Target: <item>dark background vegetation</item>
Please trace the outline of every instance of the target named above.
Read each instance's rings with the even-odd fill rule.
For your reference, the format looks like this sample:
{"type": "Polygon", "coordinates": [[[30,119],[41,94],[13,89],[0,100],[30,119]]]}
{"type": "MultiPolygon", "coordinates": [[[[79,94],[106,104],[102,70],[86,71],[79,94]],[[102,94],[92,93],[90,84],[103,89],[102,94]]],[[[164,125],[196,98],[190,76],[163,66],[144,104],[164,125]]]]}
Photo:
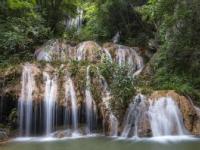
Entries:
{"type": "Polygon", "coordinates": [[[177,91],[190,96],[198,102],[200,98],[200,10],[200,0],[0,0],[0,67],[5,68],[10,65],[33,59],[34,50],[48,40],[54,38],[61,38],[67,40],[78,42],[85,40],[94,40],[100,42],[110,41],[114,35],[118,32],[120,33],[120,43],[130,46],[137,46],[146,49],[150,49],[150,41],[154,43],[153,48],[156,48],[157,51],[149,63],[152,72],[150,76],[139,84],[147,82],[146,88],[158,89],[173,89],[177,91]],[[77,8],[83,9],[84,13],[84,20],[83,25],[80,31],[73,29],[67,29],[65,23],[70,17],[76,16],[77,8]]]}

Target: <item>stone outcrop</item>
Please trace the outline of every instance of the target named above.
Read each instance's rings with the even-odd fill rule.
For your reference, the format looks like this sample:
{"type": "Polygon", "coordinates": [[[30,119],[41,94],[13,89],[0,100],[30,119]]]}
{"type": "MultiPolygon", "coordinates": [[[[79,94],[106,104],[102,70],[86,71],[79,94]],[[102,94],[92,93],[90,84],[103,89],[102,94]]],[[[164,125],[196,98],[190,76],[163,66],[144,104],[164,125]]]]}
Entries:
{"type": "Polygon", "coordinates": [[[177,93],[174,91],[156,91],[154,92],[153,92],[149,98],[149,99],[154,100],[156,100],[162,97],[170,97],[174,100],[175,100],[180,109],[181,112],[183,117],[183,121],[187,130],[193,134],[196,135],[200,135],[200,124],[199,126],[200,118],[200,114],[199,110],[195,107],[190,99],[177,93]]]}

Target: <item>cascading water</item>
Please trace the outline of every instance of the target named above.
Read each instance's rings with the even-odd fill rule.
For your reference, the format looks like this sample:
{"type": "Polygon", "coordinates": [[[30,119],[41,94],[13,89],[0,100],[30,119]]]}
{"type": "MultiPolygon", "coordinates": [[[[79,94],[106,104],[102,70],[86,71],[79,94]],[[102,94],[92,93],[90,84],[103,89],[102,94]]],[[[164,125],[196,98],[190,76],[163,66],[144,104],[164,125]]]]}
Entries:
{"type": "Polygon", "coordinates": [[[116,57],[115,60],[119,65],[120,66],[128,65],[128,66],[130,69],[130,73],[133,74],[133,77],[138,75],[142,70],[144,66],[143,60],[142,57],[140,57],[134,48],[128,48],[126,47],[121,45],[117,45],[118,48],[117,49],[115,53],[116,57]]]}
{"type": "Polygon", "coordinates": [[[51,132],[52,133],[54,128],[55,114],[56,105],[57,95],[57,76],[55,76],[52,78],[51,79],[50,75],[46,72],[43,73],[45,85],[44,101],[45,113],[45,118],[44,122],[45,126],[45,132],[47,136],[49,136],[51,132]]]}
{"type": "Polygon", "coordinates": [[[85,57],[86,54],[86,50],[83,48],[85,48],[85,44],[87,43],[83,43],[77,50],[77,55],[76,53],[77,57],[76,55],[78,61],[85,60],[85,59],[86,55],[85,57]]]}
{"type": "Polygon", "coordinates": [[[121,47],[119,44],[116,54],[116,59],[117,63],[121,66],[126,64],[126,50],[122,48],[121,47]]]}
{"type": "Polygon", "coordinates": [[[116,136],[114,137],[118,136],[118,127],[119,123],[117,119],[111,111],[109,118],[110,122],[110,136],[116,136]]]}
{"type": "Polygon", "coordinates": [[[176,135],[183,135],[187,133],[187,132],[184,126],[182,115],[175,101],[170,97],[162,97],[157,100],[153,101],[150,102],[150,105],[148,113],[149,115],[151,128],[152,130],[153,136],[157,136],[176,135]]]}
{"type": "Polygon", "coordinates": [[[32,70],[32,65],[30,64],[25,64],[23,68],[22,76],[21,81],[22,84],[21,93],[18,104],[19,116],[20,136],[21,135],[30,136],[31,132],[32,124],[32,109],[33,97],[33,93],[35,86],[35,81],[32,70]]]}
{"type": "Polygon", "coordinates": [[[54,59],[53,54],[54,52],[58,52],[60,51],[59,44],[59,40],[50,40],[42,47],[46,50],[42,51],[40,51],[40,49],[37,50],[35,54],[37,58],[37,60],[41,61],[42,60],[49,62],[54,60],[55,58],[54,59]]]}
{"type": "Polygon", "coordinates": [[[114,43],[118,43],[120,39],[120,32],[117,32],[113,38],[112,41],[114,43]]]}
{"type": "Polygon", "coordinates": [[[106,59],[110,61],[110,62],[114,61],[112,59],[112,57],[109,51],[107,50],[109,49],[104,48],[103,50],[105,53],[106,59]]]}
{"type": "Polygon", "coordinates": [[[139,120],[146,106],[146,98],[142,95],[140,94],[136,96],[134,100],[129,106],[129,108],[126,115],[124,122],[124,127],[122,132],[121,137],[126,137],[124,138],[131,137],[138,137],[138,126],[139,120]]]}
{"type": "Polygon", "coordinates": [[[87,133],[90,134],[92,129],[96,126],[96,121],[97,117],[96,110],[96,105],[93,99],[91,91],[91,87],[89,86],[91,86],[90,75],[90,66],[88,66],[87,69],[86,78],[86,82],[85,97],[86,113],[86,117],[87,129],[87,133]]]}
{"type": "Polygon", "coordinates": [[[71,103],[72,117],[72,124],[74,132],[79,132],[77,131],[78,129],[78,112],[77,103],[77,99],[75,90],[73,82],[71,78],[69,77],[67,77],[67,80],[65,86],[65,95],[67,100],[69,99],[71,103]]]}
{"type": "MultiPolygon", "coordinates": [[[[142,71],[144,67],[144,63],[142,57],[138,55],[136,51],[134,49],[134,54],[135,52],[134,57],[134,58],[136,62],[136,64],[135,68],[136,72],[134,72],[133,77],[138,76],[142,71]]],[[[130,59],[129,62],[133,62],[132,61],[132,59],[128,58],[130,59]]],[[[128,63],[130,64],[132,63],[128,63]]]]}
{"type": "Polygon", "coordinates": [[[102,87],[103,87],[102,96],[102,100],[105,106],[109,113],[109,120],[110,126],[109,124],[110,128],[109,126],[110,130],[109,128],[110,132],[109,135],[112,136],[117,136],[118,134],[118,127],[119,123],[117,119],[112,112],[110,106],[110,102],[109,102],[111,98],[111,94],[109,90],[108,85],[105,79],[100,73],[98,68],[97,67],[97,71],[100,78],[100,82],[102,87]]]}
{"type": "Polygon", "coordinates": [[[83,20],[83,9],[82,11],[79,7],[77,10],[77,14],[78,14],[75,18],[71,18],[67,21],[66,25],[68,29],[76,28],[78,31],[81,29],[83,20]]]}

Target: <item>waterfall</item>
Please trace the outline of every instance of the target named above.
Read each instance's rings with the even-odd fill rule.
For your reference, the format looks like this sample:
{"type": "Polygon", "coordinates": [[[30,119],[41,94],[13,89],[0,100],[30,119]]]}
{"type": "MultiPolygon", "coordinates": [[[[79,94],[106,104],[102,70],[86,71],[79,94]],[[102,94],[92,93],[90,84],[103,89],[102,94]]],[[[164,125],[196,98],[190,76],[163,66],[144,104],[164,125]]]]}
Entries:
{"type": "Polygon", "coordinates": [[[103,48],[104,53],[105,51],[106,59],[108,59],[111,63],[112,61],[112,57],[109,51],[107,50],[109,49],[103,48]]]}
{"type": "MultiPolygon", "coordinates": [[[[138,76],[142,71],[144,67],[144,65],[143,58],[137,54],[137,53],[134,49],[133,53],[134,51],[134,58],[136,62],[136,72],[134,72],[133,77],[138,76]]],[[[130,62],[132,62],[132,58],[129,62],[129,64],[132,64],[130,62]]]]}
{"type": "Polygon", "coordinates": [[[86,54],[86,50],[85,47],[86,43],[85,42],[78,47],[76,56],[78,61],[85,60],[86,55],[85,57],[86,54]]]}
{"type": "Polygon", "coordinates": [[[100,74],[99,69],[98,67],[97,70],[97,71],[100,78],[100,82],[103,89],[102,92],[102,99],[103,103],[108,111],[109,113],[109,124],[110,122],[109,127],[110,125],[109,129],[110,131],[109,135],[112,136],[117,136],[118,134],[118,127],[119,123],[117,119],[114,115],[112,111],[110,106],[110,102],[109,102],[111,98],[111,94],[109,90],[108,85],[104,77],[100,74]]]}
{"type": "Polygon", "coordinates": [[[43,60],[48,62],[53,61],[56,59],[54,55],[56,54],[53,54],[57,52],[58,54],[60,51],[59,45],[59,41],[57,40],[49,40],[46,44],[45,42],[45,46],[44,44],[41,49],[38,49],[35,53],[35,55],[38,61],[42,61],[43,60]],[[44,51],[40,50],[42,49],[46,49],[44,51]]]}
{"type": "Polygon", "coordinates": [[[96,111],[97,108],[96,107],[95,101],[93,99],[91,91],[91,87],[90,74],[90,66],[87,67],[86,82],[85,96],[86,112],[86,117],[87,129],[87,133],[90,134],[92,129],[96,126],[96,120],[97,116],[96,111]]]}
{"type": "Polygon", "coordinates": [[[44,122],[45,126],[45,132],[47,136],[51,133],[52,133],[53,129],[54,129],[55,113],[56,106],[57,92],[57,76],[55,76],[52,78],[51,79],[50,75],[46,72],[43,73],[45,85],[44,102],[45,118],[44,122]]]}
{"type": "Polygon", "coordinates": [[[129,106],[127,113],[125,117],[124,123],[123,127],[124,126],[121,136],[124,137],[133,137],[131,136],[137,137],[138,135],[138,126],[139,120],[146,106],[146,102],[145,104],[146,99],[143,95],[139,94],[134,98],[134,100],[129,106]]]}
{"type": "Polygon", "coordinates": [[[118,127],[119,123],[117,119],[111,111],[109,118],[110,122],[110,136],[118,136],[118,127]]]}
{"type": "Polygon", "coordinates": [[[114,43],[118,43],[120,39],[120,32],[117,32],[113,38],[112,41],[114,43]]]}
{"type": "Polygon", "coordinates": [[[119,65],[122,66],[126,64],[126,50],[124,49],[119,45],[116,53],[117,53],[116,56],[116,60],[119,65]]]}
{"type": "Polygon", "coordinates": [[[151,101],[148,113],[149,115],[151,128],[152,130],[153,136],[157,136],[174,135],[184,135],[186,132],[186,130],[184,126],[183,121],[182,115],[175,101],[170,97],[162,97],[155,101],[151,101]]]}
{"type": "Polygon", "coordinates": [[[130,73],[133,74],[133,77],[137,76],[142,70],[144,66],[143,60],[142,57],[139,56],[137,52],[134,48],[129,48],[121,45],[117,45],[118,48],[117,49],[115,53],[116,57],[115,56],[115,60],[118,64],[120,66],[128,65],[129,69],[130,69],[130,73]]]}
{"type": "Polygon", "coordinates": [[[18,104],[19,116],[20,136],[21,135],[30,136],[31,132],[32,124],[32,109],[33,97],[33,93],[35,86],[35,81],[32,70],[32,65],[30,64],[25,64],[23,68],[22,76],[21,81],[22,86],[21,91],[21,93],[18,104]]]}
{"type": "Polygon", "coordinates": [[[78,112],[77,103],[77,99],[75,90],[73,82],[71,78],[69,77],[67,77],[67,80],[65,86],[65,94],[67,101],[69,98],[71,103],[72,117],[72,124],[74,132],[77,132],[78,128],[78,112]]]}
{"type": "Polygon", "coordinates": [[[79,14],[77,16],[73,18],[69,18],[69,19],[66,23],[67,28],[69,29],[76,28],[78,32],[79,30],[80,32],[81,26],[82,28],[83,16],[83,9],[82,11],[79,7],[77,10],[77,14],[79,14]]]}

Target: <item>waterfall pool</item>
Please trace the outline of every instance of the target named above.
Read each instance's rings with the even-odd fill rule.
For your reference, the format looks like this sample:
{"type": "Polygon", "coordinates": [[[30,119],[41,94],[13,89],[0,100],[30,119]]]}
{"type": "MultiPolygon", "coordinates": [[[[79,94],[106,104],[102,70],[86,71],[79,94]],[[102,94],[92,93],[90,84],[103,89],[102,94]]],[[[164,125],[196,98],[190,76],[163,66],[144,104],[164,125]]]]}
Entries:
{"type": "Polygon", "coordinates": [[[196,138],[185,136],[175,136],[173,137],[171,136],[151,138],[141,139],[130,139],[128,140],[116,138],[110,138],[101,136],[99,137],[87,137],[83,138],[67,139],[63,139],[41,138],[19,138],[2,145],[0,145],[0,150],[123,150],[133,150],[131,149],[140,150],[199,150],[200,144],[200,138],[196,138]]]}

